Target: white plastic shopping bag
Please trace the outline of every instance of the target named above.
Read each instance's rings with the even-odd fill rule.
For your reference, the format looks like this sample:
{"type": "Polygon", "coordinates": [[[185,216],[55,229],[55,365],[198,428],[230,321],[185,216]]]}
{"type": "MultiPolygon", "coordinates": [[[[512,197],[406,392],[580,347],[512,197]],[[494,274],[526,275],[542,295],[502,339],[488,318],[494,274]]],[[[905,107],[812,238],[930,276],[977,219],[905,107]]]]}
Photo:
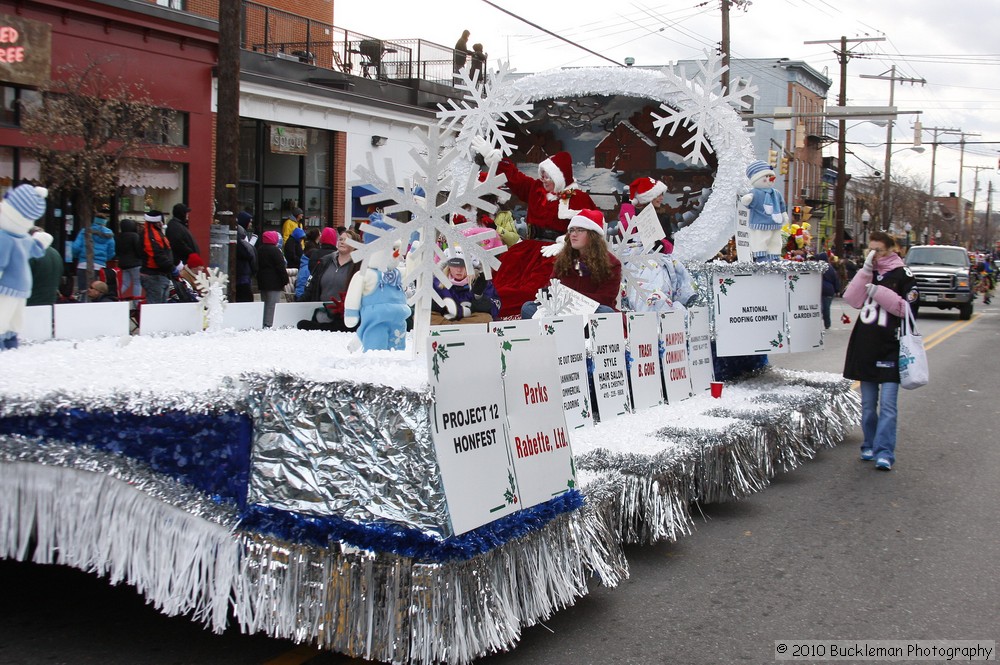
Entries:
{"type": "Polygon", "coordinates": [[[922,337],[915,329],[915,320],[909,305],[907,305],[907,313],[900,326],[900,345],[899,360],[900,386],[905,389],[913,389],[921,387],[927,384],[929,380],[929,369],[922,337]]]}

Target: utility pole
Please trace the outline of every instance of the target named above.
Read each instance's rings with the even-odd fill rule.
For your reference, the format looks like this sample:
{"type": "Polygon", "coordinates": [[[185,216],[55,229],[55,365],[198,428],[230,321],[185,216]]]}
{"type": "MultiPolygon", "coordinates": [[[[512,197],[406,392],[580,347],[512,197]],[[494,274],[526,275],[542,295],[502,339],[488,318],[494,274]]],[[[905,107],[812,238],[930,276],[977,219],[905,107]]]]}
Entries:
{"type": "MultiPolygon", "coordinates": [[[[968,244],[967,249],[973,250],[974,241],[975,211],[978,189],[978,175],[979,171],[988,169],[990,167],[974,166],[968,166],[963,168],[969,168],[975,170],[974,185],[972,204],[972,215],[968,227],[968,244]]],[[[963,232],[964,230],[964,221],[963,223],[963,232]]]]}
{"type": "Polygon", "coordinates": [[[995,246],[992,242],[990,233],[992,210],[992,201],[993,185],[992,180],[989,181],[988,190],[986,216],[984,232],[984,244],[987,252],[994,252],[995,246]]]}
{"type": "Polygon", "coordinates": [[[730,7],[734,5],[740,8],[746,8],[751,4],[751,0],[721,0],[722,23],[720,49],[724,70],[720,77],[720,82],[724,93],[729,92],[730,78],[730,7]]]}
{"type": "MultiPolygon", "coordinates": [[[[891,182],[890,178],[891,166],[893,121],[889,120],[887,124],[887,132],[884,171],[884,183],[882,195],[882,216],[881,224],[883,231],[889,228],[891,212],[891,182]]],[[[889,107],[892,107],[894,102],[894,90],[895,82],[907,82],[913,84],[918,83],[925,85],[926,79],[916,79],[896,76],[896,66],[892,65],[889,78],[885,72],[877,76],[861,75],[860,78],[865,78],[890,81],[889,107]]]]}
{"type": "Polygon", "coordinates": [[[930,206],[934,206],[935,191],[936,152],[939,134],[952,134],[961,133],[960,129],[951,128],[925,127],[923,131],[929,131],[933,133],[933,138],[931,142],[932,148],[932,162],[930,176],[930,202],[928,207],[927,216],[925,227],[928,228],[928,238],[934,237],[934,230],[930,228],[930,218],[931,220],[930,206]]]}
{"type": "MultiPolygon", "coordinates": [[[[963,193],[964,155],[966,140],[966,136],[981,136],[981,134],[973,133],[960,132],[961,137],[960,142],[960,166],[958,182],[958,204],[961,217],[962,230],[964,236],[964,230],[966,223],[965,216],[965,212],[963,204],[963,193]]],[[[970,236],[971,234],[971,223],[970,225],[970,236]]],[[[974,206],[973,208],[973,217],[974,215],[974,206]]]]}
{"type": "Polygon", "coordinates": [[[214,221],[227,227],[228,244],[227,261],[230,302],[235,298],[237,236],[235,220],[238,200],[239,165],[237,148],[239,141],[240,34],[243,2],[228,1],[219,3],[219,47],[217,73],[217,88],[215,196],[216,208],[214,221]]]}
{"type": "MultiPolygon", "coordinates": [[[[834,248],[837,256],[843,256],[845,216],[845,205],[847,178],[846,171],[846,118],[839,119],[838,158],[838,172],[835,193],[835,241],[834,248]]],[[[847,64],[853,53],[848,50],[848,41],[855,42],[862,42],[885,41],[884,37],[853,38],[849,40],[845,35],[838,40],[825,40],[807,41],[803,44],[839,44],[839,50],[834,51],[838,57],[840,66],[840,91],[838,105],[845,108],[847,104],[847,64]]]]}

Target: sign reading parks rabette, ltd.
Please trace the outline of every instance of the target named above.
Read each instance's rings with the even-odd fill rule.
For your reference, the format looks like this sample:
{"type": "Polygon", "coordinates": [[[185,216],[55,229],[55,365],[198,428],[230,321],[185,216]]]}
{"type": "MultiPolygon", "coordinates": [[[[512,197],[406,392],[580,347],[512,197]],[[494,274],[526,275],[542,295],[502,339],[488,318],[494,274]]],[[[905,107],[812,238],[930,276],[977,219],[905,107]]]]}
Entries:
{"type": "Polygon", "coordinates": [[[519,490],[507,441],[505,397],[502,379],[500,346],[495,335],[486,331],[427,337],[427,352],[430,386],[433,394],[432,417],[432,436],[454,534],[461,534],[520,510],[519,490]]]}
{"type": "Polygon", "coordinates": [[[22,17],[4,14],[0,14],[0,82],[32,86],[38,86],[50,80],[51,66],[51,26],[47,23],[26,19],[22,17]]]}

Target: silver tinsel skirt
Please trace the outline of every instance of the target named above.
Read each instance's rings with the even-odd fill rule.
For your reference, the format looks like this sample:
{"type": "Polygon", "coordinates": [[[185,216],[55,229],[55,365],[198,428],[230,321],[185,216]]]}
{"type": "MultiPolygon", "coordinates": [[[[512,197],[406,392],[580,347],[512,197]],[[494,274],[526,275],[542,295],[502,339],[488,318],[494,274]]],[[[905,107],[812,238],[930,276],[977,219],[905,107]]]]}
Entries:
{"type": "MultiPolygon", "coordinates": [[[[777,472],[797,467],[823,447],[836,445],[860,418],[859,400],[847,381],[831,375],[768,370],[741,383],[753,398],[713,403],[704,413],[725,426],[697,428],[663,421],[651,434],[664,443],[661,451],[642,454],[605,449],[590,450],[576,459],[584,506],[555,515],[541,526],[474,556],[434,560],[360,547],[345,541],[307,542],[245,527],[239,510],[126,457],[59,440],[0,435],[0,557],[69,565],[132,584],[165,614],[188,614],[220,633],[230,611],[244,631],[264,633],[367,659],[397,663],[463,663],[516,646],[521,631],[584,596],[593,582],[614,586],[629,575],[622,544],[674,540],[692,531],[692,505],[740,498],[763,489],[777,472]]],[[[288,378],[244,377],[247,399],[238,405],[255,418],[249,494],[250,503],[307,517],[335,514],[349,521],[390,523],[445,543],[451,538],[428,431],[426,395],[343,383],[312,385],[288,378]]]]}

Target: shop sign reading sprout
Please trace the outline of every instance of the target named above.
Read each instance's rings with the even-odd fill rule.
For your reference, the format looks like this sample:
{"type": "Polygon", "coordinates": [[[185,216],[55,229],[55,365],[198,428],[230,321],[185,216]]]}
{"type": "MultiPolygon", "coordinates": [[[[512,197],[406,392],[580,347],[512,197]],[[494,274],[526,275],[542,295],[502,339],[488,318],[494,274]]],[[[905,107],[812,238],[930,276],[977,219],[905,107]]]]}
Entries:
{"type": "Polygon", "coordinates": [[[303,128],[292,128],[275,125],[270,126],[270,138],[271,152],[278,154],[304,155],[308,155],[308,131],[303,128]]]}

